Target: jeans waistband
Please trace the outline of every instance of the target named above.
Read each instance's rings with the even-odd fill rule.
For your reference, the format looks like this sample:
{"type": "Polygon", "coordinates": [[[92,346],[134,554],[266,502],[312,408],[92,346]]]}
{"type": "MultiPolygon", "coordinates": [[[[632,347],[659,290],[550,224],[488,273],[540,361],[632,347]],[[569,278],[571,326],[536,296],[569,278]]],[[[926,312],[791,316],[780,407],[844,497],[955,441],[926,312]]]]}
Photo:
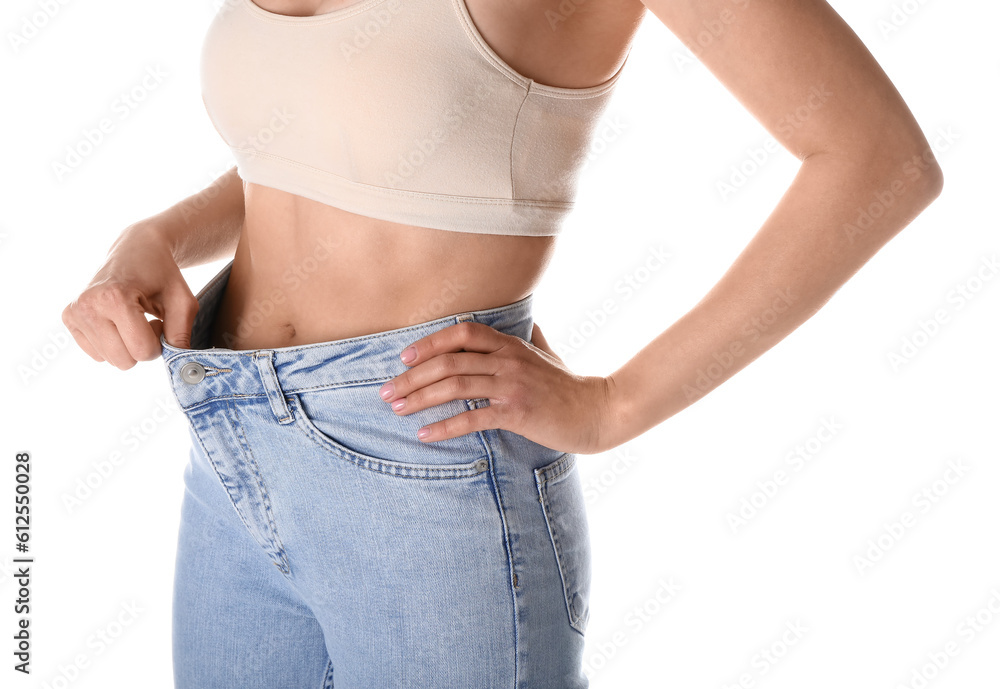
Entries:
{"type": "Polygon", "coordinates": [[[433,332],[464,321],[480,322],[529,342],[533,325],[532,313],[533,293],[516,302],[498,307],[455,314],[406,327],[355,337],[312,344],[245,350],[208,347],[210,329],[225,289],[233,264],[231,260],[197,295],[199,306],[192,333],[191,349],[174,347],[161,335],[162,356],[180,407],[185,410],[221,397],[267,396],[279,418],[288,418],[283,393],[370,383],[391,379],[410,368],[400,360],[400,354],[405,347],[433,332]]]}

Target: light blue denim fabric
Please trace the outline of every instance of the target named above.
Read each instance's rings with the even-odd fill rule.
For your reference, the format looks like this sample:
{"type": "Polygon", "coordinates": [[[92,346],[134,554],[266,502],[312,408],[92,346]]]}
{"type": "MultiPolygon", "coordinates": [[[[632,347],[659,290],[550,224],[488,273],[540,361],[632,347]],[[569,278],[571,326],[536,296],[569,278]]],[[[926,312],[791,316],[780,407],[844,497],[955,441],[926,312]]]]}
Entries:
{"type": "Polygon", "coordinates": [[[173,347],[161,337],[162,354],[174,394],[188,421],[193,445],[186,470],[175,577],[173,629],[175,686],[179,689],[446,689],[583,689],[582,656],[590,586],[590,545],[576,454],[555,451],[508,431],[495,429],[425,444],[415,437],[419,427],[490,403],[486,399],[456,400],[400,417],[378,396],[381,384],[408,369],[398,356],[413,341],[452,324],[471,319],[528,341],[532,330],[531,295],[507,306],[458,314],[409,327],[318,344],[251,350],[207,348],[208,332],[228,279],[231,262],[201,291],[191,350],[173,347]]]}

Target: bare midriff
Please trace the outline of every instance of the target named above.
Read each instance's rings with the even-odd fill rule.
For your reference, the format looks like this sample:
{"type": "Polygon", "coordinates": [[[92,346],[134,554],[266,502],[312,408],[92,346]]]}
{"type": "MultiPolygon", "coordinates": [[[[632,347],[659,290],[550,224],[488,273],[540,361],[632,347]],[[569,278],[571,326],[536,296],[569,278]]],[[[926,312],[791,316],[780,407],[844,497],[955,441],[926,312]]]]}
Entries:
{"type": "Polygon", "coordinates": [[[550,257],[557,237],[477,234],[408,226],[364,217],[271,188],[245,183],[246,215],[229,280],[212,329],[211,345],[233,349],[251,349],[323,342],[404,327],[461,312],[506,305],[524,298],[534,289],[550,257]]]}
{"type": "MultiPolygon", "coordinates": [[[[551,258],[558,237],[470,233],[410,226],[366,217],[279,190],[244,182],[245,218],[226,290],[212,325],[211,346],[240,349],[292,346],[348,338],[399,328],[455,314],[507,305],[532,294],[551,258]]],[[[536,18],[550,8],[558,11],[559,0],[541,0],[532,12],[504,0],[465,0],[473,20],[492,48],[516,70],[544,84],[579,89],[605,81],[620,68],[645,7],[637,0],[590,0],[588,14],[575,15],[573,25],[556,32],[536,18]],[[580,59],[567,61],[568,52],[580,59]]],[[[256,0],[256,4],[271,12],[299,16],[331,12],[357,0],[256,0]]]]}

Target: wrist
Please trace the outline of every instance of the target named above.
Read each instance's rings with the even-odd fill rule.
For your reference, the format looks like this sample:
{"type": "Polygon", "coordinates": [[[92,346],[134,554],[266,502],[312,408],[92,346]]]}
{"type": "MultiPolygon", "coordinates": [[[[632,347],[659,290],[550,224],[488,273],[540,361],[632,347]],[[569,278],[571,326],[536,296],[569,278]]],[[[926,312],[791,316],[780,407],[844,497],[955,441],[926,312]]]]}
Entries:
{"type": "Polygon", "coordinates": [[[627,391],[613,374],[603,376],[601,426],[599,434],[599,447],[595,452],[605,452],[625,443],[632,439],[627,422],[632,417],[628,407],[629,398],[627,391]]]}
{"type": "Polygon", "coordinates": [[[131,224],[122,232],[109,249],[108,256],[112,256],[123,247],[136,244],[146,248],[153,246],[158,246],[175,258],[177,241],[175,234],[171,232],[169,224],[161,221],[157,216],[131,224]]]}

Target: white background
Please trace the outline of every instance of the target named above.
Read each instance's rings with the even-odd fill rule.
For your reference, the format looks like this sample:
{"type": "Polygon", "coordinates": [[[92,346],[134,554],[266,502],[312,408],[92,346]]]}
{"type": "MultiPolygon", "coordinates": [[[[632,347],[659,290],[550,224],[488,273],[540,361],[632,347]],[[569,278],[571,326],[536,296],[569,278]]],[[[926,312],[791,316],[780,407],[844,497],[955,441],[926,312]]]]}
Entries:
{"type": "MultiPolygon", "coordinates": [[[[747,674],[755,687],[917,686],[912,677],[950,642],[959,651],[925,686],[970,689],[1000,686],[1000,472],[997,437],[999,279],[982,262],[997,256],[998,67],[998,5],[958,0],[908,0],[894,27],[892,1],[838,0],[832,3],[873,52],[920,122],[945,172],[945,192],[876,256],[811,320],[716,391],[632,442],[606,454],[580,456],[593,540],[594,570],[587,658],[593,687],[730,687],[747,674]],[[769,500],[753,493],[780,468],[790,478],[769,500]],[[740,529],[729,524],[745,498],[761,507],[740,529]],[[923,345],[899,368],[888,359],[914,337],[923,345]],[[949,317],[931,338],[917,335],[939,308],[949,317]],[[915,518],[898,540],[884,534],[908,512],[915,518]],[[877,562],[862,570],[857,562],[881,536],[877,562]],[[939,492],[925,512],[912,497],[925,489],[939,492]],[[959,625],[979,612],[981,625],[973,636],[959,625]],[[974,296],[960,304],[948,296],[961,284],[974,296]],[[800,445],[809,459],[797,467],[786,460],[800,445]],[[760,654],[769,648],[782,658],[767,664],[760,654]],[[797,637],[782,634],[795,623],[805,630],[797,637]]],[[[206,186],[233,163],[201,104],[197,67],[202,36],[216,9],[210,2],[65,2],[24,46],[10,44],[43,3],[6,0],[2,17],[3,163],[0,167],[0,276],[3,308],[0,509],[0,654],[2,687],[170,687],[170,587],[188,436],[159,359],[123,372],[85,356],[66,333],[59,314],[93,276],[120,230],[206,186]],[[32,676],[13,672],[13,455],[24,448],[33,455],[32,676]],[[59,179],[52,166],[104,116],[116,127],[74,171],[59,179]],[[124,120],[112,104],[152,67],[167,75],[124,120]],[[87,477],[98,486],[76,506],[65,501],[87,477]],[[134,602],[141,612],[119,628],[120,611],[134,602]],[[117,451],[122,459],[106,477],[95,472],[117,451]],[[94,641],[101,630],[115,637],[107,648],[94,641]]],[[[769,140],[766,132],[654,17],[648,13],[616,93],[580,188],[578,209],[565,226],[555,260],[535,294],[536,319],[552,344],[583,343],[563,358],[579,373],[607,375],[697,303],[749,241],[794,176],[798,161],[781,149],[724,200],[716,186],[769,140]],[[642,272],[657,247],[672,255],[666,265],[642,272]],[[645,281],[629,298],[617,288],[628,275],[645,281]],[[616,311],[598,326],[593,313],[609,298],[616,311]]],[[[195,292],[222,263],[185,271],[195,292]]]]}

